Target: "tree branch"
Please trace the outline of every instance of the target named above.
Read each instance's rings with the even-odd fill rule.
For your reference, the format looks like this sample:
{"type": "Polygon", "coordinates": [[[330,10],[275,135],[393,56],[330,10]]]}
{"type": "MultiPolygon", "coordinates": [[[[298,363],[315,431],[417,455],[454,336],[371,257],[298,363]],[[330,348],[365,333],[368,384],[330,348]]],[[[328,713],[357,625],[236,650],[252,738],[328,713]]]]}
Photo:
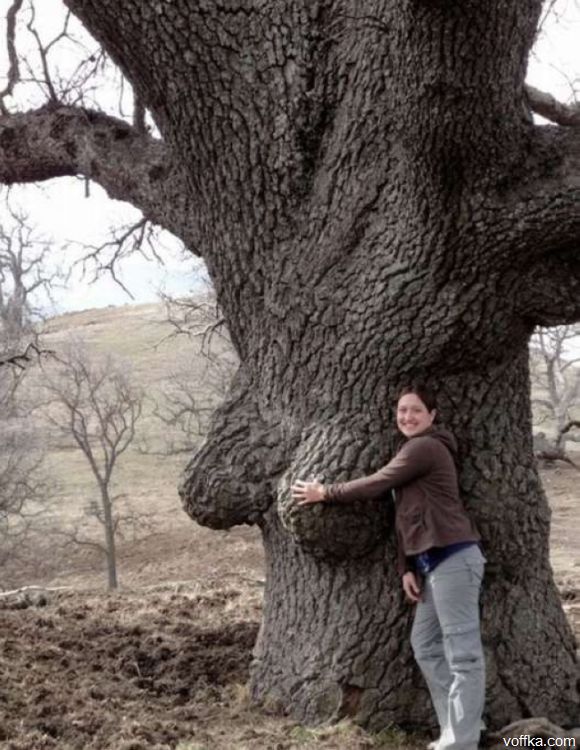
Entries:
{"type": "Polygon", "coordinates": [[[498,227],[514,227],[517,234],[504,249],[504,256],[513,269],[517,268],[519,293],[517,303],[518,311],[534,325],[551,326],[571,324],[580,320],[580,126],[565,128],[550,125],[533,127],[530,133],[530,156],[514,176],[513,187],[507,192],[499,191],[494,202],[498,227]]]}
{"type": "Polygon", "coordinates": [[[93,110],[66,106],[47,107],[0,117],[0,184],[37,182],[61,176],[83,176],[95,181],[105,189],[110,197],[129,202],[142,211],[145,217],[176,235],[195,253],[199,243],[192,218],[195,214],[194,207],[186,205],[188,199],[183,176],[165,143],[133,127],[124,121],[93,110]]]}
{"type": "Polygon", "coordinates": [[[11,95],[15,86],[19,79],[19,68],[18,57],[16,49],[15,38],[16,21],[17,15],[22,5],[23,0],[14,0],[7,13],[6,19],[7,27],[7,52],[10,65],[8,71],[6,87],[0,93],[0,112],[7,115],[8,111],[4,102],[4,98],[11,95]]]}
{"type": "Polygon", "coordinates": [[[563,435],[570,431],[572,428],[576,428],[580,429],[580,420],[570,420],[559,432],[563,435]]]}
{"type": "Polygon", "coordinates": [[[572,251],[565,251],[551,255],[534,264],[521,276],[521,286],[520,311],[523,316],[542,326],[555,326],[571,324],[580,320],[580,247],[572,251]]]}
{"type": "Polygon", "coordinates": [[[525,90],[527,95],[530,108],[533,112],[558,125],[575,127],[580,126],[580,103],[565,104],[558,101],[551,94],[541,91],[530,85],[526,85],[525,90]]]}
{"type": "Polygon", "coordinates": [[[0,357],[0,368],[4,366],[10,365],[22,370],[32,361],[43,355],[51,355],[55,354],[52,350],[40,349],[36,343],[29,343],[24,352],[12,355],[0,357]]]}

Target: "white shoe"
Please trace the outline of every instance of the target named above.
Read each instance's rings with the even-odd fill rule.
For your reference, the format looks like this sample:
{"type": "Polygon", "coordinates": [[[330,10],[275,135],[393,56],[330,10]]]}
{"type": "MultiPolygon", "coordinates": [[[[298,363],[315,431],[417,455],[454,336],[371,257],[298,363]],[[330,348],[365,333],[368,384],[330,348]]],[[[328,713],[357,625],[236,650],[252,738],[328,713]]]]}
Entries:
{"type": "MultiPolygon", "coordinates": [[[[427,750],[437,750],[439,741],[440,741],[440,737],[438,740],[434,740],[428,743],[427,746],[427,750]]],[[[480,729],[481,733],[485,732],[487,728],[485,723],[482,718],[480,722],[480,729]]]]}

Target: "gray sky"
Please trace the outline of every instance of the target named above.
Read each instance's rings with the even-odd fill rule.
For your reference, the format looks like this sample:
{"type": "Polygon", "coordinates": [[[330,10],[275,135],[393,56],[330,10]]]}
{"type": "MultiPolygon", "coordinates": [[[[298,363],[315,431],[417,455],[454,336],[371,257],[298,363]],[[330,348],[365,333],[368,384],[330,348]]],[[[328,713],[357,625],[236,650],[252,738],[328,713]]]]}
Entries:
{"type": "MultiPolygon", "coordinates": [[[[107,241],[111,228],[138,220],[140,213],[127,204],[109,199],[99,185],[91,184],[90,198],[85,198],[85,186],[82,181],[70,178],[62,178],[34,186],[15,186],[8,192],[11,205],[26,211],[40,236],[51,242],[54,248],[54,263],[61,264],[82,256],[81,244],[97,245],[107,241]]],[[[575,0],[557,0],[530,59],[528,82],[566,102],[572,99],[574,86],[580,94],[580,4],[575,0]]],[[[185,294],[193,285],[200,265],[194,259],[184,257],[178,242],[165,232],[158,252],[165,261],[165,267],[136,255],[123,261],[119,276],[134,296],[134,302],[155,301],[160,287],[176,295],[185,294]]],[[[106,274],[93,284],[89,284],[90,272],[83,280],[78,267],[65,290],[59,290],[56,295],[57,308],[50,312],[131,303],[131,299],[106,274]]],[[[118,115],[120,99],[123,112],[131,112],[129,87],[120,98],[117,73],[111,68],[100,77],[99,88],[86,103],[118,115]]],[[[72,28],[80,44],[63,43],[55,47],[51,59],[55,70],[63,77],[68,77],[75,67],[80,45],[90,49],[97,46],[75,24],[72,28]]],[[[64,11],[60,0],[37,0],[37,26],[42,32],[44,42],[60,31],[64,11]]],[[[31,83],[19,87],[17,93],[19,109],[40,105],[44,98],[37,84],[31,83]]],[[[19,50],[33,60],[37,58],[31,34],[21,34],[19,50]]],[[[0,72],[7,71],[4,17],[0,29],[2,48],[0,52],[0,72]]],[[[5,189],[0,194],[0,221],[6,222],[5,203],[8,193],[5,189]]],[[[26,12],[21,20],[29,19],[26,12]]]]}

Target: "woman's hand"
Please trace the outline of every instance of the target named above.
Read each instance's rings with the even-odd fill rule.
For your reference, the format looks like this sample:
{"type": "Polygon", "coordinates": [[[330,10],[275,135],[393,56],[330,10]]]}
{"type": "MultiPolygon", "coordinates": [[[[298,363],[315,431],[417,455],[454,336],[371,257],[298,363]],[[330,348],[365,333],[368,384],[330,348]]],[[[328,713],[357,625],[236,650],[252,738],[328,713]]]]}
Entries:
{"type": "Polygon", "coordinates": [[[412,571],[407,571],[402,578],[402,583],[404,591],[407,597],[411,602],[416,603],[420,601],[421,597],[421,590],[416,577],[412,571]]]}
{"type": "Polygon", "coordinates": [[[325,501],[325,490],[324,485],[317,481],[307,482],[300,480],[296,480],[296,483],[291,487],[292,497],[294,500],[298,501],[297,505],[302,505],[311,504],[325,501]]]}

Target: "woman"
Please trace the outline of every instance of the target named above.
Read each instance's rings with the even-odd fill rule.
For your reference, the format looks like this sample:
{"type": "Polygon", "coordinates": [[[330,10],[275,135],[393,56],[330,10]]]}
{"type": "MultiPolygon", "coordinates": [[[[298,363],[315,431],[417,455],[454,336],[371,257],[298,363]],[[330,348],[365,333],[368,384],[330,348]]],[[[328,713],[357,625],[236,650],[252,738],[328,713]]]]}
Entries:
{"type": "Polygon", "coordinates": [[[380,497],[387,490],[395,488],[396,528],[398,547],[398,568],[406,597],[417,605],[411,635],[413,652],[427,683],[440,726],[440,737],[432,746],[439,750],[476,750],[480,736],[485,687],[484,660],[480,633],[479,596],[485,560],[479,545],[480,538],[464,508],[459,495],[455,458],[457,447],[454,437],[447,431],[433,426],[436,414],[434,397],[425,387],[414,387],[403,390],[397,402],[397,426],[406,441],[391,461],[372,475],[348,482],[328,485],[298,480],[292,488],[292,496],[301,505],[323,502],[346,502],[380,497]]]}

